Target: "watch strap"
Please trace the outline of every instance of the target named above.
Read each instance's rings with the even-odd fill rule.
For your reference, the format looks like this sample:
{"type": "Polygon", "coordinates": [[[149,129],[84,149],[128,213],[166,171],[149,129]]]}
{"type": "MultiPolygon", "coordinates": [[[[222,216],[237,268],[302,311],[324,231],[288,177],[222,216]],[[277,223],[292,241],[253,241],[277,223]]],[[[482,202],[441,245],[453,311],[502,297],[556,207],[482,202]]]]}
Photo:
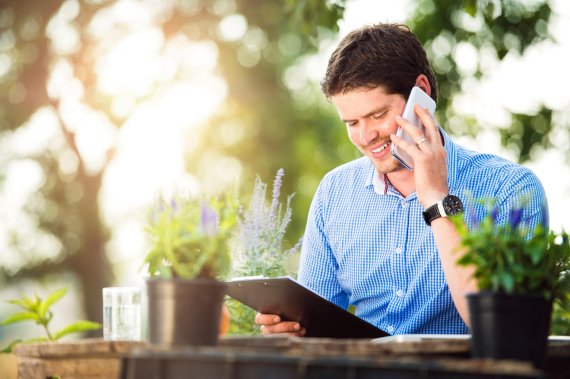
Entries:
{"type": "Polygon", "coordinates": [[[431,222],[436,219],[446,215],[445,210],[444,210],[442,201],[441,200],[426,209],[423,213],[424,220],[428,226],[431,226],[431,222]]]}

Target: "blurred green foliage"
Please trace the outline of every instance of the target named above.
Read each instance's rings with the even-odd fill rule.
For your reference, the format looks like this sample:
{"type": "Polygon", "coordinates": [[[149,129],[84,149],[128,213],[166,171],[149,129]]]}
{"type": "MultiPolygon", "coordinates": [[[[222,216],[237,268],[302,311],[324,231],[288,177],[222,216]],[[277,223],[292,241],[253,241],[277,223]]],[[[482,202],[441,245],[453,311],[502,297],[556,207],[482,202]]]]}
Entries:
{"type": "MultiPolygon", "coordinates": [[[[447,1],[419,0],[417,4],[417,11],[409,24],[424,45],[434,69],[439,86],[439,96],[437,117],[452,134],[476,136],[485,127],[472,118],[457,113],[452,106],[453,96],[465,90],[466,79],[481,80],[488,72],[488,67],[504,59],[509,55],[520,56],[532,45],[545,41],[553,41],[549,28],[552,12],[549,2],[544,0],[530,2],[511,0],[472,0],[460,2],[447,1]],[[456,60],[457,47],[463,43],[470,45],[477,51],[475,72],[462,72],[456,60]]],[[[502,144],[515,152],[521,162],[531,160],[533,151],[552,147],[552,131],[557,128],[553,123],[553,111],[545,104],[540,104],[537,110],[530,114],[510,113],[511,123],[504,128],[499,130],[502,144]]],[[[521,78],[520,91],[530,91],[523,78],[521,78]]],[[[557,125],[569,133],[569,125],[557,125]]],[[[486,112],[483,108],[478,112],[486,112]]]]}
{"type": "MultiPolygon", "coordinates": [[[[550,335],[561,335],[570,336],[570,309],[563,308],[561,304],[557,302],[554,305],[550,335]]],[[[566,297],[568,297],[567,302],[570,303],[570,294],[566,297]]]]}

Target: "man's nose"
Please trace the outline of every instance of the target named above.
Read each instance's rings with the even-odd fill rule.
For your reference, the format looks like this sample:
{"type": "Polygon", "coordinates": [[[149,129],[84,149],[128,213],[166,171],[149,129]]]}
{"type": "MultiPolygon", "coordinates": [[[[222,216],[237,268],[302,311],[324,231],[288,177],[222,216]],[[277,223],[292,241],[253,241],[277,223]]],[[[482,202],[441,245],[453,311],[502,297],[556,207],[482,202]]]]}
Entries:
{"type": "Polygon", "coordinates": [[[372,124],[372,123],[367,120],[362,122],[360,130],[360,143],[363,147],[367,145],[377,137],[377,132],[374,128],[372,124]]]}

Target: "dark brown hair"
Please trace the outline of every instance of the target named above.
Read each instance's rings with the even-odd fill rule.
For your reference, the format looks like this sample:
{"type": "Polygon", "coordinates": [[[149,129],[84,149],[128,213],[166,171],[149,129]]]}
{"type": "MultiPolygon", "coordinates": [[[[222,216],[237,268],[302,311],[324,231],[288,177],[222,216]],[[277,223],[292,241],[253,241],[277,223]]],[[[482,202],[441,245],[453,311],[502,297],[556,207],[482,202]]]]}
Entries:
{"type": "Polygon", "coordinates": [[[432,69],[427,58],[426,53],[418,39],[407,26],[399,24],[373,24],[354,30],[344,37],[330,58],[325,77],[321,83],[321,89],[328,98],[340,93],[346,93],[361,87],[374,88],[381,85],[390,94],[399,93],[407,99],[418,75],[422,74],[427,77],[431,88],[431,97],[437,102],[437,83],[432,69]]]}

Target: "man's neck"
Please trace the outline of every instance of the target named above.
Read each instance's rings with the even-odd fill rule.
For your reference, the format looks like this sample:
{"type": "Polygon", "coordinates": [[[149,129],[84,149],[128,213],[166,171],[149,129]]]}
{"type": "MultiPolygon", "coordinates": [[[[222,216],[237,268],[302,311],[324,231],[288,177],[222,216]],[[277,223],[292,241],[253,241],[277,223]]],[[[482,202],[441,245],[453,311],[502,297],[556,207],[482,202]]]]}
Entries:
{"type": "Polygon", "coordinates": [[[387,177],[391,184],[403,197],[407,197],[412,194],[415,190],[415,184],[414,175],[413,171],[402,168],[403,169],[386,174],[387,177]]]}

